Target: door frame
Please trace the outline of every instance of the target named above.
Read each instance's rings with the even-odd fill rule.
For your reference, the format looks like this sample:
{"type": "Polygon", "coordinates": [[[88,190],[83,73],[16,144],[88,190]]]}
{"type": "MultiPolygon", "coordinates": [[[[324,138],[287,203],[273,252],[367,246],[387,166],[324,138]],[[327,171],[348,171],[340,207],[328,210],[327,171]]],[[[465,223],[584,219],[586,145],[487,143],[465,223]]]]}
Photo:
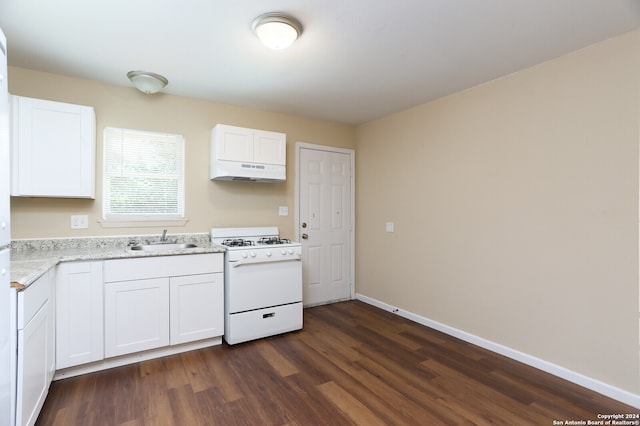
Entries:
{"type": "Polygon", "coordinates": [[[295,205],[294,209],[295,241],[301,241],[300,236],[300,183],[301,151],[305,149],[344,154],[349,155],[350,161],[350,175],[349,179],[350,185],[350,208],[349,227],[350,233],[349,237],[350,247],[350,274],[349,278],[350,286],[350,298],[355,300],[355,150],[308,143],[298,141],[295,145],[295,159],[296,163],[295,170],[295,205]]]}

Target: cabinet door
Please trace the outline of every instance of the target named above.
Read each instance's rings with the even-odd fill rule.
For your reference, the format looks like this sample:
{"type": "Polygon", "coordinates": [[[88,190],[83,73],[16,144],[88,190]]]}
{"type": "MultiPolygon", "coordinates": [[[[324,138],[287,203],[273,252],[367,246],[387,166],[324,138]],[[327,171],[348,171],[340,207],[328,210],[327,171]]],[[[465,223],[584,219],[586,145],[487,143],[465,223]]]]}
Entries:
{"type": "MultiPolygon", "coordinates": [[[[16,311],[17,307],[16,294],[15,289],[10,288],[10,249],[0,250],[0,361],[0,413],[6,413],[0,419],[0,425],[5,426],[15,425],[15,410],[16,362],[17,353],[15,349],[17,346],[17,315],[16,311]]],[[[0,30],[0,42],[2,39],[2,33],[0,30]]]]}
{"type": "Polygon", "coordinates": [[[102,262],[64,262],[57,267],[56,288],[56,368],[61,369],[104,359],[103,299],[102,262]]]}
{"type": "Polygon", "coordinates": [[[112,357],[161,347],[169,345],[169,278],[156,278],[141,280],[105,283],[105,357],[112,357]]]}
{"type": "MultiPolygon", "coordinates": [[[[8,80],[6,54],[6,45],[4,37],[0,29],[0,247],[10,243],[10,155],[9,141],[10,139],[9,128],[8,80]]],[[[0,409],[2,406],[2,397],[0,397],[0,409]]]]}
{"type": "Polygon", "coordinates": [[[189,276],[175,277],[170,278],[170,340],[173,345],[224,335],[223,273],[215,273],[189,276]]]}
{"type": "Polygon", "coordinates": [[[254,130],[254,162],[261,163],[279,165],[286,165],[286,135],[282,133],[272,132],[260,130],[254,130]]]}
{"type": "Polygon", "coordinates": [[[47,273],[49,288],[49,293],[48,300],[49,310],[48,317],[49,315],[47,334],[47,355],[46,353],[47,361],[47,384],[50,384],[54,376],[56,368],[56,326],[55,281],[55,270],[53,269],[47,273]]]}
{"type": "Polygon", "coordinates": [[[63,103],[17,96],[13,96],[12,108],[13,122],[12,147],[13,154],[12,181],[12,195],[19,196],[66,197],[75,198],[95,198],[95,114],[91,107],[63,103]]]}
{"type": "Polygon", "coordinates": [[[17,336],[17,352],[16,363],[17,367],[16,382],[16,424],[33,425],[44,403],[52,377],[51,366],[55,362],[54,322],[53,304],[50,300],[53,289],[53,271],[48,271],[25,289],[17,294],[17,320],[16,324],[17,336]]]}
{"type": "Polygon", "coordinates": [[[225,160],[246,162],[251,160],[253,156],[254,143],[253,138],[253,130],[245,128],[218,124],[215,128],[212,135],[213,139],[213,144],[219,159],[225,160]]]}
{"type": "Polygon", "coordinates": [[[21,330],[18,330],[18,364],[16,424],[23,425],[34,425],[46,397],[49,385],[48,374],[48,361],[47,357],[48,351],[47,344],[49,340],[47,336],[49,330],[51,318],[48,300],[21,330]]]}

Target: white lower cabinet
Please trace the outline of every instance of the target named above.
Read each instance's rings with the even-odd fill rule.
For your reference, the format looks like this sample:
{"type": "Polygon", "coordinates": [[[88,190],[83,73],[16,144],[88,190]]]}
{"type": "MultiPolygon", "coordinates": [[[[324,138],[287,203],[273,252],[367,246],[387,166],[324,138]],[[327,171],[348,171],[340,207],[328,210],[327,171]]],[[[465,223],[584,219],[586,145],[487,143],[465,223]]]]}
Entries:
{"type": "Polygon", "coordinates": [[[105,305],[105,357],[113,357],[220,336],[224,334],[223,281],[223,253],[110,260],[105,261],[104,277],[105,305]]]}
{"type": "MultiPolygon", "coordinates": [[[[11,416],[17,425],[34,425],[48,393],[49,386],[56,370],[64,376],[70,372],[88,372],[123,364],[108,364],[109,360],[122,361],[117,356],[188,343],[210,345],[224,334],[223,253],[96,261],[63,262],[21,291],[14,293],[11,308],[17,331],[17,357],[13,358],[18,370],[13,385],[16,391],[11,416]]],[[[188,346],[171,348],[179,351],[188,346]]],[[[157,351],[150,354],[156,356],[164,351],[157,351]]]]}
{"type": "Polygon", "coordinates": [[[64,262],[57,266],[56,287],[56,369],[62,369],[104,359],[103,302],[103,262],[64,262]]]}
{"type": "Polygon", "coordinates": [[[163,347],[169,345],[169,278],[155,278],[151,279],[126,281],[105,284],[105,357],[111,357],[163,347]]]}
{"type": "Polygon", "coordinates": [[[46,397],[52,377],[52,365],[55,365],[55,350],[53,286],[53,272],[49,271],[24,290],[18,293],[17,304],[17,335],[18,349],[17,360],[16,425],[34,425],[46,397]]]}

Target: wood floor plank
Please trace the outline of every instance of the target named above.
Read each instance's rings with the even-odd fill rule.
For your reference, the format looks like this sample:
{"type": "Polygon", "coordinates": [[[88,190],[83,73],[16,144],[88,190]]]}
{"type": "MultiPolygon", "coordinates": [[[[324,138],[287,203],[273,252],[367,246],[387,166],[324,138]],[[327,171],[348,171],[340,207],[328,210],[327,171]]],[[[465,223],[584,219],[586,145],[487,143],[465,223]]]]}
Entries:
{"type": "Polygon", "coordinates": [[[495,390],[481,382],[474,380],[470,380],[468,376],[450,367],[432,359],[422,362],[423,367],[436,372],[437,378],[432,381],[438,384],[442,390],[444,400],[452,400],[463,399],[472,410],[479,414],[488,422],[492,419],[504,424],[517,424],[534,426],[538,423],[530,421],[530,413],[527,406],[495,390]]]}
{"type": "Polygon", "coordinates": [[[87,426],[278,425],[396,425],[417,424],[440,425],[547,425],[556,420],[597,420],[597,413],[640,413],[636,409],[551,375],[358,301],[352,301],[304,309],[304,330],[232,346],[226,344],[57,381],[52,384],[37,425],[87,426]]]}
{"type": "Polygon", "coordinates": [[[169,401],[172,413],[171,419],[175,422],[179,421],[185,424],[196,426],[205,425],[207,424],[206,417],[202,416],[200,406],[190,385],[188,384],[181,386],[177,386],[170,388],[168,392],[169,396],[169,401]]]}
{"type": "Polygon", "coordinates": [[[442,398],[442,394],[439,388],[433,385],[430,381],[432,377],[425,379],[415,379],[419,377],[420,369],[411,369],[416,374],[396,374],[398,368],[392,368],[389,363],[382,365],[370,358],[364,358],[357,362],[369,372],[376,377],[378,377],[408,400],[412,401],[428,413],[424,415],[424,419],[430,419],[433,424],[437,423],[454,424],[462,424],[466,418],[456,411],[450,410],[437,403],[442,398]]]}
{"type": "Polygon", "coordinates": [[[334,406],[325,396],[318,387],[318,383],[310,381],[308,375],[298,374],[286,378],[291,390],[294,394],[293,399],[297,401],[305,401],[305,411],[311,421],[304,424],[317,425],[328,424],[341,425],[350,423],[348,417],[338,410],[336,410],[334,406]]]}
{"type": "MultiPolygon", "coordinates": [[[[326,329],[323,324],[319,324],[316,331],[311,326],[309,331],[300,336],[301,339],[315,339],[322,343],[321,347],[326,350],[339,351],[347,359],[354,361],[360,358],[362,355],[353,349],[360,346],[360,342],[340,330],[336,330],[331,333],[326,333],[326,329]]],[[[313,321],[307,321],[310,322],[313,324],[313,321]]]]}
{"type": "MultiPolygon", "coordinates": [[[[142,375],[140,388],[144,396],[141,400],[141,405],[137,407],[139,416],[143,418],[145,424],[156,424],[160,425],[171,424],[173,414],[170,403],[169,394],[169,389],[161,371],[157,371],[156,374],[146,374],[142,375]]],[[[142,367],[147,363],[141,363],[142,367]]]]}
{"type": "Polygon", "coordinates": [[[318,350],[317,342],[313,339],[308,339],[301,335],[299,345],[306,345],[311,349],[308,356],[314,364],[318,366],[328,374],[329,380],[339,384],[354,397],[359,400],[361,404],[377,414],[380,419],[387,422],[387,424],[392,424],[394,418],[401,418],[405,417],[404,413],[389,407],[384,395],[379,395],[371,391],[367,384],[360,382],[355,374],[356,370],[362,369],[356,364],[351,362],[338,351],[330,352],[323,352],[318,350]]]}
{"type": "Polygon", "coordinates": [[[246,345],[242,351],[244,356],[234,358],[228,365],[234,372],[238,385],[244,394],[244,398],[250,406],[251,417],[261,424],[281,424],[289,422],[294,419],[298,409],[300,409],[300,415],[304,418],[304,401],[295,401],[291,399],[292,394],[286,382],[270,365],[260,354],[258,347],[262,342],[258,341],[246,345]]]}
{"type": "Polygon", "coordinates": [[[180,355],[174,355],[159,359],[161,370],[165,371],[165,379],[168,389],[180,387],[190,384],[189,378],[186,372],[180,362],[180,355]]]}
{"type": "Polygon", "coordinates": [[[226,351],[204,350],[199,352],[201,352],[206,365],[209,370],[212,374],[213,382],[208,385],[219,390],[224,402],[228,402],[235,401],[242,398],[243,394],[237,385],[234,377],[226,366],[233,355],[232,351],[226,351]]]}
{"type": "Polygon", "coordinates": [[[332,381],[318,386],[322,393],[340,410],[350,418],[355,424],[362,425],[367,425],[374,426],[378,425],[383,426],[387,424],[382,421],[356,398],[332,381]]]}
{"type": "Polygon", "coordinates": [[[270,340],[264,340],[257,342],[257,348],[263,358],[283,377],[298,373],[299,371],[296,367],[271,345],[270,340]]]}
{"type": "Polygon", "coordinates": [[[179,355],[182,364],[192,390],[195,393],[208,389],[213,381],[213,376],[211,371],[207,367],[202,356],[202,352],[196,351],[191,351],[179,355]]]}

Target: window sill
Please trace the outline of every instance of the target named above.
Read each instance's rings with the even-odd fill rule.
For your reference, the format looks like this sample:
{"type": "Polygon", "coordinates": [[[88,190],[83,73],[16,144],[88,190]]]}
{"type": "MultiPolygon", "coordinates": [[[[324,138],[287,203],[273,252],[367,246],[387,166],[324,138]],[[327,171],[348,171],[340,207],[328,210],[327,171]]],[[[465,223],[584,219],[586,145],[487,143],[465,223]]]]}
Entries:
{"type": "Polygon", "coordinates": [[[101,225],[102,228],[126,228],[149,227],[174,227],[185,226],[189,219],[180,219],[178,220],[100,220],[96,221],[101,225]]]}

